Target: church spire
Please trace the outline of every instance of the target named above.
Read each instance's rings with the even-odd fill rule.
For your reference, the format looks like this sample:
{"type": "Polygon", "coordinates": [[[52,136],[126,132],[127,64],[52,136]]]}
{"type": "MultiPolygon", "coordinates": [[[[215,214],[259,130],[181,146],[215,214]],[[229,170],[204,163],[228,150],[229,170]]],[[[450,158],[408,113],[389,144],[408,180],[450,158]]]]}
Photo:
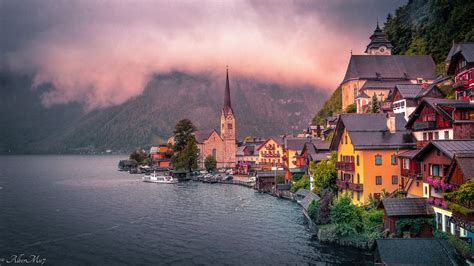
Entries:
{"type": "Polygon", "coordinates": [[[228,66],[226,66],[226,85],[225,89],[224,102],[223,111],[226,116],[229,112],[232,113],[231,101],[230,94],[229,77],[228,70],[228,66]]]}

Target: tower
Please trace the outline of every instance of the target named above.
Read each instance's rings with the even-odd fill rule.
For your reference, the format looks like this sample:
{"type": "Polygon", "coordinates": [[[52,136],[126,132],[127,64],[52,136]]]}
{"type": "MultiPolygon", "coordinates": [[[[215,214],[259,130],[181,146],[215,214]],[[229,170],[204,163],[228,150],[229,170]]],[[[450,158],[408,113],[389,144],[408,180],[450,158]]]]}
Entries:
{"type": "Polygon", "coordinates": [[[226,70],[226,82],[224,98],[224,103],[221,115],[221,137],[224,143],[224,163],[223,161],[225,167],[234,167],[236,162],[236,125],[235,118],[231,104],[230,91],[229,80],[228,67],[226,70]]]}
{"type": "Polygon", "coordinates": [[[375,30],[374,31],[374,32],[370,37],[371,42],[367,45],[365,52],[366,54],[371,55],[391,55],[391,50],[393,47],[388,39],[388,37],[386,33],[379,28],[379,25],[377,20],[377,25],[375,30]]]}

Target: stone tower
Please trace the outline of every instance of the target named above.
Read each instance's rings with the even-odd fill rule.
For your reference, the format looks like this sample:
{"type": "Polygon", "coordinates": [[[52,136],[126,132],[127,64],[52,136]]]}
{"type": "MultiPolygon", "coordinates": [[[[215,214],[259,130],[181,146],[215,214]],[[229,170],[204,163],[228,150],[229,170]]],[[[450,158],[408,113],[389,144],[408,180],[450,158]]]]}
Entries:
{"type": "Polygon", "coordinates": [[[379,28],[379,25],[377,20],[377,25],[375,30],[374,32],[370,37],[371,42],[370,42],[366,48],[365,53],[369,55],[391,55],[391,50],[393,47],[388,39],[388,37],[386,33],[379,28]]]}
{"type": "Polygon", "coordinates": [[[221,115],[221,138],[223,139],[224,145],[223,163],[225,168],[231,168],[235,167],[236,161],[236,125],[235,118],[231,104],[230,91],[229,81],[228,68],[227,67],[226,74],[226,82],[224,99],[224,103],[221,115]]]}

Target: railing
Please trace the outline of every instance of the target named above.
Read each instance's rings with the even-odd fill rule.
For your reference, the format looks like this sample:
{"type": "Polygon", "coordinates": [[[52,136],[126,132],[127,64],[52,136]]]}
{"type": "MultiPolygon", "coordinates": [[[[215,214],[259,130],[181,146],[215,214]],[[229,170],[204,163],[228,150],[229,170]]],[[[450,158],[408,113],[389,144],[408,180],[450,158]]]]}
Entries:
{"type": "Polygon", "coordinates": [[[363,184],[359,184],[348,182],[348,189],[358,192],[362,192],[363,190],[363,184]]]}
{"type": "Polygon", "coordinates": [[[425,121],[423,122],[415,122],[414,125],[414,130],[425,130],[436,129],[436,121],[425,121]]]}
{"type": "Polygon", "coordinates": [[[350,182],[350,180],[346,180],[336,179],[336,186],[340,189],[347,189],[359,192],[362,192],[363,190],[363,184],[358,184],[350,182]]]}
{"type": "Polygon", "coordinates": [[[336,162],[336,169],[346,171],[354,171],[355,167],[354,162],[336,162]]]}
{"type": "Polygon", "coordinates": [[[454,90],[455,89],[466,88],[469,86],[469,81],[467,80],[458,80],[460,81],[456,81],[453,85],[454,90]]]}
{"type": "Polygon", "coordinates": [[[266,153],[268,154],[263,154],[262,157],[280,157],[280,154],[278,153],[274,154],[266,153]]]}
{"type": "Polygon", "coordinates": [[[401,175],[405,177],[407,177],[416,180],[423,180],[423,176],[422,175],[419,171],[412,169],[402,169],[401,171],[401,175]]]}

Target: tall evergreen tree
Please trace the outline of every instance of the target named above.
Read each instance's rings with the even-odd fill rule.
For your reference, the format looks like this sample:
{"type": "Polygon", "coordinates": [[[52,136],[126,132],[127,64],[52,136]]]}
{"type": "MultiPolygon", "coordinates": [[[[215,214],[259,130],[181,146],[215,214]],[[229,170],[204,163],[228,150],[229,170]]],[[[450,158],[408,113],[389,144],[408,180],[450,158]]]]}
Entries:
{"type": "Polygon", "coordinates": [[[173,157],[172,164],[175,169],[184,169],[190,171],[198,168],[197,160],[198,156],[199,150],[196,143],[195,137],[193,133],[197,130],[189,119],[182,119],[176,125],[174,130],[174,134],[175,143],[173,148],[176,153],[173,157]]]}
{"type": "Polygon", "coordinates": [[[373,96],[372,95],[371,109],[371,113],[379,113],[379,105],[377,95],[376,97],[375,92],[373,96]]]}
{"type": "Polygon", "coordinates": [[[174,134],[174,139],[175,143],[173,148],[175,152],[179,152],[183,150],[191,139],[195,139],[193,134],[196,130],[196,128],[193,124],[189,119],[181,119],[176,125],[173,132],[174,134]]]}

